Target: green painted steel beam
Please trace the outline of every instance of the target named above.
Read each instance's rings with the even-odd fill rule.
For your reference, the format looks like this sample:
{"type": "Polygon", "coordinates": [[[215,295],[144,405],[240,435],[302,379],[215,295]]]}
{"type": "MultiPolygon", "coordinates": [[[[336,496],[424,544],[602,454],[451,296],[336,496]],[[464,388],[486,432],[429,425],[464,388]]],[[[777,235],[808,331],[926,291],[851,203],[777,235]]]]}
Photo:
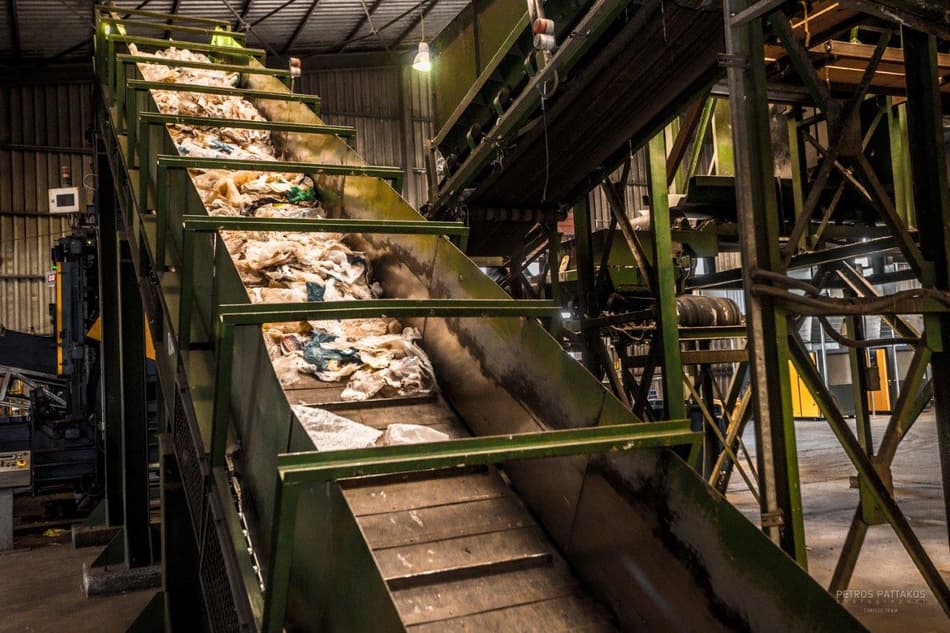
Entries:
{"type": "Polygon", "coordinates": [[[136,55],[120,53],[116,55],[116,61],[120,63],[137,63],[159,65],[176,68],[187,68],[248,74],[256,74],[272,76],[283,78],[291,78],[290,70],[251,66],[240,64],[231,64],[162,58],[148,55],[136,55]]]}
{"type": "Polygon", "coordinates": [[[276,546],[268,572],[261,633],[277,633],[283,629],[289,589],[297,507],[304,484],[327,482],[347,477],[414,472],[560,456],[594,454],[638,448],[691,445],[693,454],[702,434],[690,431],[688,420],[648,424],[624,424],[501,436],[467,438],[442,442],[339,451],[315,452],[279,455],[272,532],[276,546]]]}
{"type": "Polygon", "coordinates": [[[685,177],[687,189],[697,171],[706,135],[713,117],[713,114],[718,100],[713,97],[707,97],[704,104],[700,120],[693,143],[685,177]]]}
{"type": "Polygon", "coordinates": [[[697,327],[680,327],[678,335],[680,340],[701,340],[719,338],[744,338],[747,334],[747,330],[745,326],[719,326],[697,327]]]}
{"type": "Polygon", "coordinates": [[[654,253],[655,291],[659,336],[652,344],[661,346],[660,355],[662,365],[664,406],[667,418],[683,418],[686,414],[682,378],[683,370],[678,329],[678,320],[676,304],[676,281],[673,261],[670,216],[668,196],[667,161],[665,134],[662,130],[649,141],[650,229],[649,233],[654,253]]]}
{"type": "Polygon", "coordinates": [[[221,323],[227,325],[256,325],[271,322],[323,319],[344,319],[390,317],[523,317],[558,318],[563,307],[546,300],[472,299],[378,299],[370,301],[345,301],[272,304],[224,304],[219,307],[218,318],[221,323]]]}
{"type": "MultiPolygon", "coordinates": [[[[695,327],[679,327],[678,337],[681,341],[692,340],[705,340],[731,338],[745,338],[747,334],[747,328],[743,325],[735,326],[717,326],[695,327]]],[[[654,326],[640,328],[634,327],[629,327],[624,329],[636,332],[645,332],[652,331],[654,326]]]]}
{"type": "Polygon", "coordinates": [[[787,269],[791,270],[814,267],[824,264],[876,254],[884,253],[899,248],[898,240],[892,235],[838,247],[823,249],[810,253],[803,253],[793,256],[789,262],[787,269]]]}
{"type": "Polygon", "coordinates": [[[256,48],[225,46],[170,39],[153,38],[109,33],[104,36],[109,43],[121,42],[127,44],[133,44],[164,49],[173,46],[179,45],[193,51],[239,57],[253,57],[263,62],[266,57],[266,50],[256,48]]]}
{"type": "Polygon", "coordinates": [[[130,15],[182,22],[207,24],[219,26],[225,29],[230,29],[230,23],[226,20],[192,16],[188,15],[175,14],[139,9],[119,7],[111,5],[96,4],[95,8],[98,18],[114,13],[125,15],[130,15]]]}
{"type": "Polygon", "coordinates": [[[169,115],[146,112],[139,115],[139,120],[149,124],[173,124],[242,129],[264,130],[272,132],[327,134],[352,139],[356,138],[356,129],[350,126],[342,126],[269,121],[236,119],[182,115],[169,115]]]}
{"type": "MultiPolygon", "coordinates": [[[[921,255],[932,265],[932,278],[921,278],[922,285],[946,292],[950,291],[950,190],[948,185],[946,152],[944,142],[943,112],[939,87],[942,79],[938,64],[938,43],[935,37],[905,27],[901,30],[907,90],[906,110],[910,160],[910,181],[920,234],[921,255]]],[[[931,360],[938,445],[944,495],[945,513],[950,520],[950,391],[946,387],[950,379],[950,315],[925,318],[926,343],[933,352],[931,360]]]]}
{"type": "Polygon", "coordinates": [[[315,483],[364,476],[413,472],[499,463],[511,460],[532,459],[687,444],[697,441],[702,433],[690,431],[690,422],[686,419],[645,424],[641,423],[617,424],[527,433],[467,438],[428,443],[390,446],[363,449],[282,454],[278,456],[278,474],[285,483],[315,483]]]}
{"type": "Polygon", "coordinates": [[[380,166],[350,165],[254,160],[205,158],[160,155],[156,157],[157,166],[169,169],[216,169],[311,174],[319,174],[331,176],[356,176],[375,177],[387,180],[393,180],[400,184],[402,179],[402,170],[396,167],[380,166]]]}
{"type": "MultiPolygon", "coordinates": [[[[756,435],[761,521],[767,536],[807,570],[807,557],[788,357],[788,317],[774,298],[752,292],[751,270],[759,269],[783,273],[784,265],[780,245],[780,218],[776,196],[764,49],[763,18],[757,18],[739,26],[731,26],[731,19],[754,5],[750,0],[723,0],[728,83],[731,114],[739,238],[742,255],[752,392],[756,435]]],[[[781,27],[786,15],[772,14],[769,22],[781,27]]]]}
{"type": "Polygon", "coordinates": [[[319,107],[321,101],[319,96],[295,93],[288,93],[265,91],[226,87],[178,83],[155,82],[133,79],[126,82],[128,88],[136,90],[155,90],[172,91],[242,97],[249,99],[263,99],[301,102],[310,104],[315,107],[319,107]]]}
{"type": "MultiPolygon", "coordinates": [[[[596,316],[600,311],[595,284],[590,207],[589,199],[586,195],[574,205],[572,214],[574,227],[578,290],[578,305],[582,319],[596,316]]],[[[595,375],[599,375],[597,348],[599,333],[588,329],[584,331],[582,357],[585,366],[595,375]]]]}
{"type": "Polygon", "coordinates": [[[168,24],[164,23],[116,18],[109,16],[101,16],[99,19],[100,22],[132,28],[141,28],[164,32],[177,33],[184,33],[213,36],[221,34],[225,34],[238,40],[245,40],[245,34],[240,32],[230,31],[224,31],[219,28],[206,28],[194,26],[187,26],[180,24],[168,24]]]}
{"type": "Polygon", "coordinates": [[[183,228],[187,231],[247,230],[254,231],[324,232],[355,233],[436,235],[467,236],[470,229],[461,222],[412,221],[387,220],[318,219],[264,218],[249,217],[210,216],[185,215],[183,219],[183,228]]]}
{"type": "Polygon", "coordinates": [[[876,504],[885,519],[892,527],[944,611],[950,613],[950,590],[922,545],[869,457],[863,450],[837,406],[833,396],[825,385],[802,343],[796,336],[792,335],[788,338],[791,358],[802,381],[811,393],[836,437],[861,478],[862,495],[866,494],[868,500],[876,504]]]}

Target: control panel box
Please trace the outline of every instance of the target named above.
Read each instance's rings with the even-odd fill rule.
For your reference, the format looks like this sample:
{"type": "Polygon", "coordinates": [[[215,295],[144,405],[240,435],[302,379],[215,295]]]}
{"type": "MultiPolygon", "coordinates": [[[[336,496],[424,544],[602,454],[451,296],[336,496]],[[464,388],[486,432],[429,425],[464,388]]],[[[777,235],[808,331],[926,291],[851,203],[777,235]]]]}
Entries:
{"type": "Polygon", "coordinates": [[[49,189],[49,209],[50,213],[75,213],[80,211],[80,196],[78,187],[66,187],[64,188],[53,188],[49,189]]]}
{"type": "Polygon", "coordinates": [[[0,488],[21,487],[29,486],[31,483],[31,451],[13,451],[11,452],[0,452],[0,488]]]}

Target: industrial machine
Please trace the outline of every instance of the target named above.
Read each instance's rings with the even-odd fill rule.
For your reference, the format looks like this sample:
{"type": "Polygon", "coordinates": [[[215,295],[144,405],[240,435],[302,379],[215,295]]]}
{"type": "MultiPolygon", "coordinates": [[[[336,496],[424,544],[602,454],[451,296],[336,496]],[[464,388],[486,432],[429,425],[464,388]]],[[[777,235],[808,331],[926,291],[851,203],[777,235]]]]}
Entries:
{"type": "MultiPolygon", "coordinates": [[[[99,358],[98,346],[86,336],[98,314],[98,268],[94,227],[86,225],[77,227],[72,234],[59,240],[51,253],[51,283],[55,288],[55,302],[49,305],[54,336],[50,337],[6,331],[0,335],[0,363],[3,375],[0,397],[4,413],[0,427],[0,449],[33,451],[33,476],[31,492],[35,495],[64,490],[95,497],[99,481],[100,436],[98,410],[99,358]]],[[[82,505],[87,506],[91,499],[84,499],[82,505]]]]}
{"type": "MultiPolygon", "coordinates": [[[[102,494],[102,439],[98,409],[99,359],[98,345],[86,336],[98,313],[98,269],[94,228],[81,225],[70,235],[59,240],[51,255],[51,283],[55,288],[55,302],[49,306],[55,336],[40,336],[10,331],[0,332],[0,453],[15,456],[7,460],[16,476],[5,484],[7,490],[45,499],[42,514],[21,518],[20,527],[27,530],[32,525],[65,525],[81,519],[94,508],[102,494]]],[[[12,526],[12,505],[4,518],[12,526]]]]}
{"type": "MultiPolygon", "coordinates": [[[[96,26],[96,65],[104,100],[100,129],[113,177],[115,209],[101,208],[101,240],[121,239],[103,252],[102,270],[118,270],[117,302],[103,298],[103,348],[122,364],[123,381],[141,375],[144,310],[155,347],[165,434],[161,441],[163,605],[158,610],[171,630],[256,631],[438,631],[453,627],[479,629],[772,631],[862,630],[857,621],[694,472],[699,436],[685,419],[643,423],[547,333],[539,320],[559,320],[562,306],[546,300],[513,300],[460,251],[470,231],[460,223],[426,221],[398,195],[399,170],[366,165],[346,141],[357,131],[321,122],[318,97],[289,91],[289,71],[265,67],[265,51],[246,47],[225,22],[101,7],[96,26]],[[261,332],[262,324],[384,315],[418,328],[439,384],[436,392],[355,402],[341,399],[339,386],[306,383],[284,389],[271,363],[261,332]],[[385,298],[361,300],[254,303],[222,239],[228,231],[335,232],[370,260],[385,298]],[[303,174],[313,180],[325,217],[275,218],[210,215],[190,176],[211,170],[303,174]],[[379,426],[410,420],[442,428],[451,440],[410,445],[317,451],[295,404],[379,426]],[[270,131],[280,161],[182,155],[170,134],[174,125],[270,131]],[[142,68],[158,62],[150,54],[174,46],[205,54],[211,61],[160,60],[164,67],[202,68],[237,73],[237,85],[225,87],[146,81],[142,68]],[[155,95],[187,92],[241,97],[254,105],[262,120],[162,113],[155,95]],[[156,35],[183,31],[188,43],[156,35]],[[685,460],[666,447],[682,447],[685,460]]],[[[130,567],[152,563],[142,524],[126,523],[126,561],[130,567]]],[[[125,441],[142,439],[134,390],[119,402],[125,441]]],[[[140,440],[125,444],[124,460],[145,459],[140,440]]],[[[600,17],[610,26],[627,3],[593,3],[617,9],[600,17]]],[[[141,498],[142,477],[128,480],[135,501],[141,498]]]]}

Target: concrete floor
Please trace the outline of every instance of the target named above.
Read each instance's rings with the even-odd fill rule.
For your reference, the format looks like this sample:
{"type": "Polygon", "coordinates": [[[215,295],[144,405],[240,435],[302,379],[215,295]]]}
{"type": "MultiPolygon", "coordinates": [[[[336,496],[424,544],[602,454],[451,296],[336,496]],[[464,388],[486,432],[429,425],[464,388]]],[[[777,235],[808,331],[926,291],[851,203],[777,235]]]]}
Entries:
{"type": "MultiPolygon", "coordinates": [[[[858,591],[854,598],[844,600],[845,605],[873,632],[917,633],[950,632],[950,623],[889,525],[879,525],[870,528],[849,589],[858,591]]],[[[858,491],[849,487],[849,478],[856,472],[824,420],[796,422],[809,569],[813,577],[824,586],[828,585],[858,500],[858,491]]],[[[906,437],[898,450],[893,466],[893,476],[897,501],[922,543],[946,581],[950,582],[950,552],[942,493],[934,414],[931,410],[924,413],[906,437]]],[[[728,498],[753,521],[758,523],[758,506],[737,473],[731,480],[728,498]]],[[[887,416],[877,416],[872,421],[872,437],[878,443],[887,423],[887,416]]],[[[743,437],[754,458],[752,427],[743,437]]]]}
{"type": "Polygon", "coordinates": [[[86,598],[80,587],[82,563],[94,560],[102,548],[74,549],[71,544],[52,544],[0,554],[0,629],[0,633],[59,633],[63,631],[78,633],[123,633],[135,619],[154,594],[154,589],[110,596],[86,598]]]}
{"type": "MultiPolygon", "coordinates": [[[[81,565],[96,558],[100,548],[76,550],[69,544],[52,544],[23,551],[0,554],[0,633],[55,633],[62,631],[108,633],[124,631],[154,594],[154,590],[104,597],[86,598],[80,590],[81,565]]],[[[862,593],[844,603],[874,633],[911,633],[950,632],[950,623],[889,526],[871,527],[850,587],[862,593]],[[879,592],[893,592],[890,597],[879,592]]],[[[858,493],[848,485],[853,468],[824,421],[800,421],[796,423],[810,572],[819,583],[827,587],[858,499],[858,493]]],[[[942,499],[934,415],[929,411],[924,413],[898,449],[893,471],[897,501],[945,579],[950,583],[950,551],[942,499]]],[[[758,518],[758,507],[739,476],[733,476],[728,498],[755,523],[758,518]]],[[[875,442],[879,441],[888,419],[876,416],[872,423],[875,442]]],[[[744,439],[754,454],[751,428],[744,439]]]]}

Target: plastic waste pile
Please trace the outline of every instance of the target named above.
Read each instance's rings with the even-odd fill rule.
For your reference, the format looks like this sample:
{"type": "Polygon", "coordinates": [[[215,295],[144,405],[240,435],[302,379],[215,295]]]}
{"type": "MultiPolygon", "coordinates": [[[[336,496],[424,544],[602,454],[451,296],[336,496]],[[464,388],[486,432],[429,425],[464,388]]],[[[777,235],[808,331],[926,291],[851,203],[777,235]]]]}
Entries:
{"type": "MultiPolygon", "coordinates": [[[[422,334],[392,318],[359,319],[265,324],[262,329],[267,350],[283,387],[297,383],[305,374],[326,382],[347,381],[341,397],[353,401],[423,393],[435,389],[435,378],[429,359],[417,343],[422,334]]],[[[382,288],[372,280],[371,264],[363,254],[347,246],[345,234],[283,232],[223,231],[221,235],[245,285],[252,303],[272,303],[376,299],[382,295],[382,288]]],[[[308,175],[272,172],[190,169],[190,175],[210,215],[280,218],[323,218],[317,190],[308,175]]],[[[322,410],[297,405],[293,409],[320,450],[447,439],[444,433],[411,424],[384,433],[322,410]]],[[[268,131],[170,124],[168,130],[181,156],[279,160],[268,131]]],[[[236,96],[153,90],[152,95],[161,113],[250,120],[265,120],[251,102],[236,96]]],[[[157,63],[138,64],[146,81],[213,86],[238,87],[238,73],[164,66],[160,59],[210,62],[206,56],[181,49],[172,48],[153,54],[157,63]]]]}

